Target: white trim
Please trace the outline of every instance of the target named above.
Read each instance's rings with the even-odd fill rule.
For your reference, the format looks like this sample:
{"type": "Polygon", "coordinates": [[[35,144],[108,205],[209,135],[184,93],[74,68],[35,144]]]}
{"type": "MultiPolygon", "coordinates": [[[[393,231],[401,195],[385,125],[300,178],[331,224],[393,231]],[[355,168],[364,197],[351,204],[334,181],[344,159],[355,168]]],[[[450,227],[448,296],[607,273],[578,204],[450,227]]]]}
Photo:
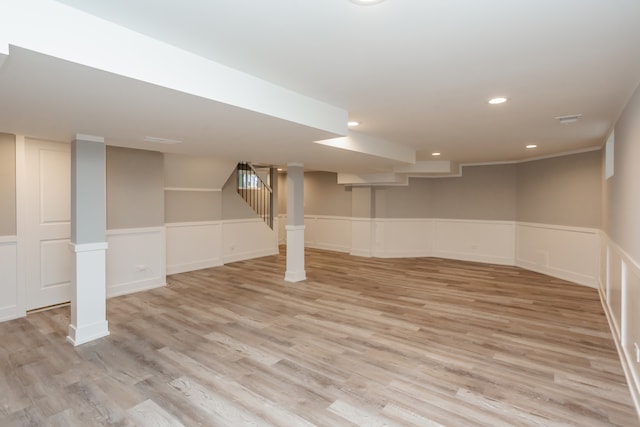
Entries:
{"type": "Polygon", "coordinates": [[[221,223],[226,224],[231,224],[252,223],[264,223],[268,227],[262,218],[256,217],[255,218],[233,219],[224,219],[220,221],[221,223]]]}
{"type": "Polygon", "coordinates": [[[97,322],[93,324],[77,327],[73,325],[69,325],[68,335],[66,339],[70,343],[75,346],[78,346],[92,341],[109,335],[108,326],[108,322],[106,321],[97,322]]]}
{"type": "Polygon", "coordinates": [[[164,191],[188,192],[221,192],[222,190],[223,189],[217,188],[206,188],[184,187],[166,187],[165,186],[164,191]]]}
{"type": "Polygon", "coordinates": [[[0,244],[8,244],[17,243],[18,239],[17,236],[0,236],[0,244]]]}
{"type": "Polygon", "coordinates": [[[17,290],[18,302],[15,313],[15,317],[22,317],[26,316],[27,272],[28,267],[27,248],[29,230],[27,218],[29,190],[27,192],[26,147],[26,140],[24,135],[15,135],[16,173],[16,230],[17,236],[16,247],[17,261],[16,265],[17,273],[17,290]]]}
{"type": "Polygon", "coordinates": [[[225,255],[223,259],[223,263],[226,264],[236,262],[243,261],[256,258],[278,255],[279,253],[278,247],[274,249],[265,249],[254,251],[233,254],[231,255],[225,255]]]}
{"type": "Polygon", "coordinates": [[[203,221],[183,222],[169,223],[165,223],[165,227],[168,228],[190,227],[197,226],[221,225],[223,225],[223,220],[217,220],[215,221],[203,221]]]}
{"type": "Polygon", "coordinates": [[[536,228],[540,228],[557,230],[568,231],[591,234],[598,234],[601,230],[594,228],[581,227],[571,226],[558,225],[538,223],[522,222],[517,221],[516,225],[529,227],[536,228]]]}
{"type": "Polygon", "coordinates": [[[286,231],[300,231],[300,230],[304,231],[305,229],[305,225],[286,225],[285,228],[286,231]]]}
{"type": "MultiPolygon", "coordinates": [[[[626,338],[620,333],[628,328],[628,319],[625,318],[626,309],[625,308],[628,297],[624,292],[627,287],[624,282],[626,277],[621,276],[621,314],[621,323],[619,326],[608,300],[608,295],[604,293],[609,291],[610,286],[608,285],[605,292],[602,286],[598,286],[598,290],[602,306],[607,318],[616,347],[628,385],[632,399],[639,417],[640,415],[640,370],[635,360],[635,352],[633,348],[629,351],[625,350],[624,341],[626,338]]],[[[620,267],[622,265],[626,265],[627,275],[630,272],[640,279],[640,263],[633,258],[606,234],[602,229],[600,232],[604,247],[611,251],[615,252],[620,262],[620,264],[614,266],[610,265],[605,266],[607,269],[620,267]]],[[[609,271],[604,271],[607,282],[609,279],[609,271]]],[[[640,301],[635,303],[640,305],[640,301]]]]}
{"type": "Polygon", "coordinates": [[[142,234],[164,232],[164,226],[157,226],[155,227],[144,227],[132,228],[114,229],[110,229],[105,232],[107,236],[117,235],[136,234],[142,234]]]}
{"type": "Polygon", "coordinates": [[[82,252],[99,251],[103,251],[108,249],[108,242],[101,242],[87,243],[79,244],[71,242],[70,241],[69,245],[72,251],[76,253],[82,252]]]}
{"type": "Polygon", "coordinates": [[[74,138],[75,141],[80,141],[93,142],[104,143],[105,141],[104,137],[77,133],[74,138]]]}
{"type": "Polygon", "coordinates": [[[217,267],[223,266],[224,264],[223,260],[219,258],[210,258],[206,260],[204,260],[184,263],[172,265],[167,265],[167,275],[172,275],[187,272],[217,267]]]}

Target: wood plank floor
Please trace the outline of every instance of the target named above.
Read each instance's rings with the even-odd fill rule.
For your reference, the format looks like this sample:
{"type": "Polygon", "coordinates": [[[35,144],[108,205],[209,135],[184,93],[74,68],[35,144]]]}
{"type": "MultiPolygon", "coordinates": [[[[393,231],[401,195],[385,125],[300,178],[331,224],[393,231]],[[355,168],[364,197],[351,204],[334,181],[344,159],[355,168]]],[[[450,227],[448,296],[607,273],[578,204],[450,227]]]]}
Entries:
{"type": "Polygon", "coordinates": [[[64,342],[69,320],[69,307],[50,310],[0,324],[0,426],[314,426],[638,426],[638,421],[596,290],[515,268],[438,259],[369,259],[309,249],[306,256],[308,281],[295,284],[284,282],[284,254],[168,277],[168,287],[108,300],[109,337],[75,348],[64,342]]]}

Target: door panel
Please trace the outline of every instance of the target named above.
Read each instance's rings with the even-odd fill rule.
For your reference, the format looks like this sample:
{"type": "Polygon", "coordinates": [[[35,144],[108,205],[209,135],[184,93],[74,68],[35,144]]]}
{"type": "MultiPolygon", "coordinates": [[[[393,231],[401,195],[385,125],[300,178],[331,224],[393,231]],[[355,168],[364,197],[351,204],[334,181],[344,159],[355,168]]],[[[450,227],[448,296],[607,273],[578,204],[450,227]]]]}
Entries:
{"type": "Polygon", "coordinates": [[[72,255],[68,245],[70,238],[70,144],[41,141],[27,141],[26,152],[28,197],[27,204],[27,258],[27,310],[68,302],[71,295],[70,287],[72,255]]]}

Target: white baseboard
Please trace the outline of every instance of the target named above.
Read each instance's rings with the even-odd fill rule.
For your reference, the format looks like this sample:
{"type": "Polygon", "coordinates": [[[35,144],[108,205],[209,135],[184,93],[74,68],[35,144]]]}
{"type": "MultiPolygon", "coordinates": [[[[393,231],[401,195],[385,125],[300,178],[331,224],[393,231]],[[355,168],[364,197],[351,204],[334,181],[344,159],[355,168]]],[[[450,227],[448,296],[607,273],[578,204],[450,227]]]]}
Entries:
{"type": "Polygon", "coordinates": [[[166,286],[166,280],[163,278],[155,278],[153,279],[148,279],[114,285],[109,286],[107,289],[107,298],[110,298],[129,294],[148,290],[161,287],[166,286]]]}
{"type": "Polygon", "coordinates": [[[268,249],[264,249],[258,250],[233,253],[224,256],[224,264],[248,260],[263,257],[277,255],[279,254],[279,248],[270,248],[268,249]]]}
{"type": "Polygon", "coordinates": [[[590,275],[582,274],[576,272],[553,267],[546,265],[542,265],[532,262],[520,259],[516,259],[515,265],[521,268],[550,276],[582,285],[594,288],[597,288],[596,278],[590,275]]]}
{"type": "Polygon", "coordinates": [[[189,262],[181,264],[167,265],[167,275],[177,274],[192,271],[210,268],[217,267],[224,265],[223,261],[217,257],[212,259],[203,260],[199,261],[189,262]]]}

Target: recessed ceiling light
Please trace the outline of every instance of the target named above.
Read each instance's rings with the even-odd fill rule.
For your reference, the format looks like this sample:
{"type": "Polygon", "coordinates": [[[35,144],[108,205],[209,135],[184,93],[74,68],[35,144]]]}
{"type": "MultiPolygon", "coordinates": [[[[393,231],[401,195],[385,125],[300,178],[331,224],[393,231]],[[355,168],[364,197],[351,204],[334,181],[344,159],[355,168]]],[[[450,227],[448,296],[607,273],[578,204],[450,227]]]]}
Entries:
{"type": "Polygon", "coordinates": [[[351,2],[357,5],[372,5],[380,3],[384,1],[385,0],[351,0],[351,2]]]}
{"type": "Polygon", "coordinates": [[[439,156],[442,154],[439,152],[434,152],[433,151],[432,156],[439,156]]]}
{"type": "Polygon", "coordinates": [[[535,144],[528,144],[530,145],[526,145],[527,150],[528,149],[532,149],[537,148],[537,145],[535,144]]]}
{"type": "Polygon", "coordinates": [[[355,127],[359,125],[360,123],[357,121],[350,121],[347,123],[349,127],[355,127]]]}
{"type": "Polygon", "coordinates": [[[508,101],[508,98],[503,96],[498,96],[500,97],[494,97],[489,99],[487,102],[492,105],[496,105],[500,104],[505,103],[508,101]]]}

